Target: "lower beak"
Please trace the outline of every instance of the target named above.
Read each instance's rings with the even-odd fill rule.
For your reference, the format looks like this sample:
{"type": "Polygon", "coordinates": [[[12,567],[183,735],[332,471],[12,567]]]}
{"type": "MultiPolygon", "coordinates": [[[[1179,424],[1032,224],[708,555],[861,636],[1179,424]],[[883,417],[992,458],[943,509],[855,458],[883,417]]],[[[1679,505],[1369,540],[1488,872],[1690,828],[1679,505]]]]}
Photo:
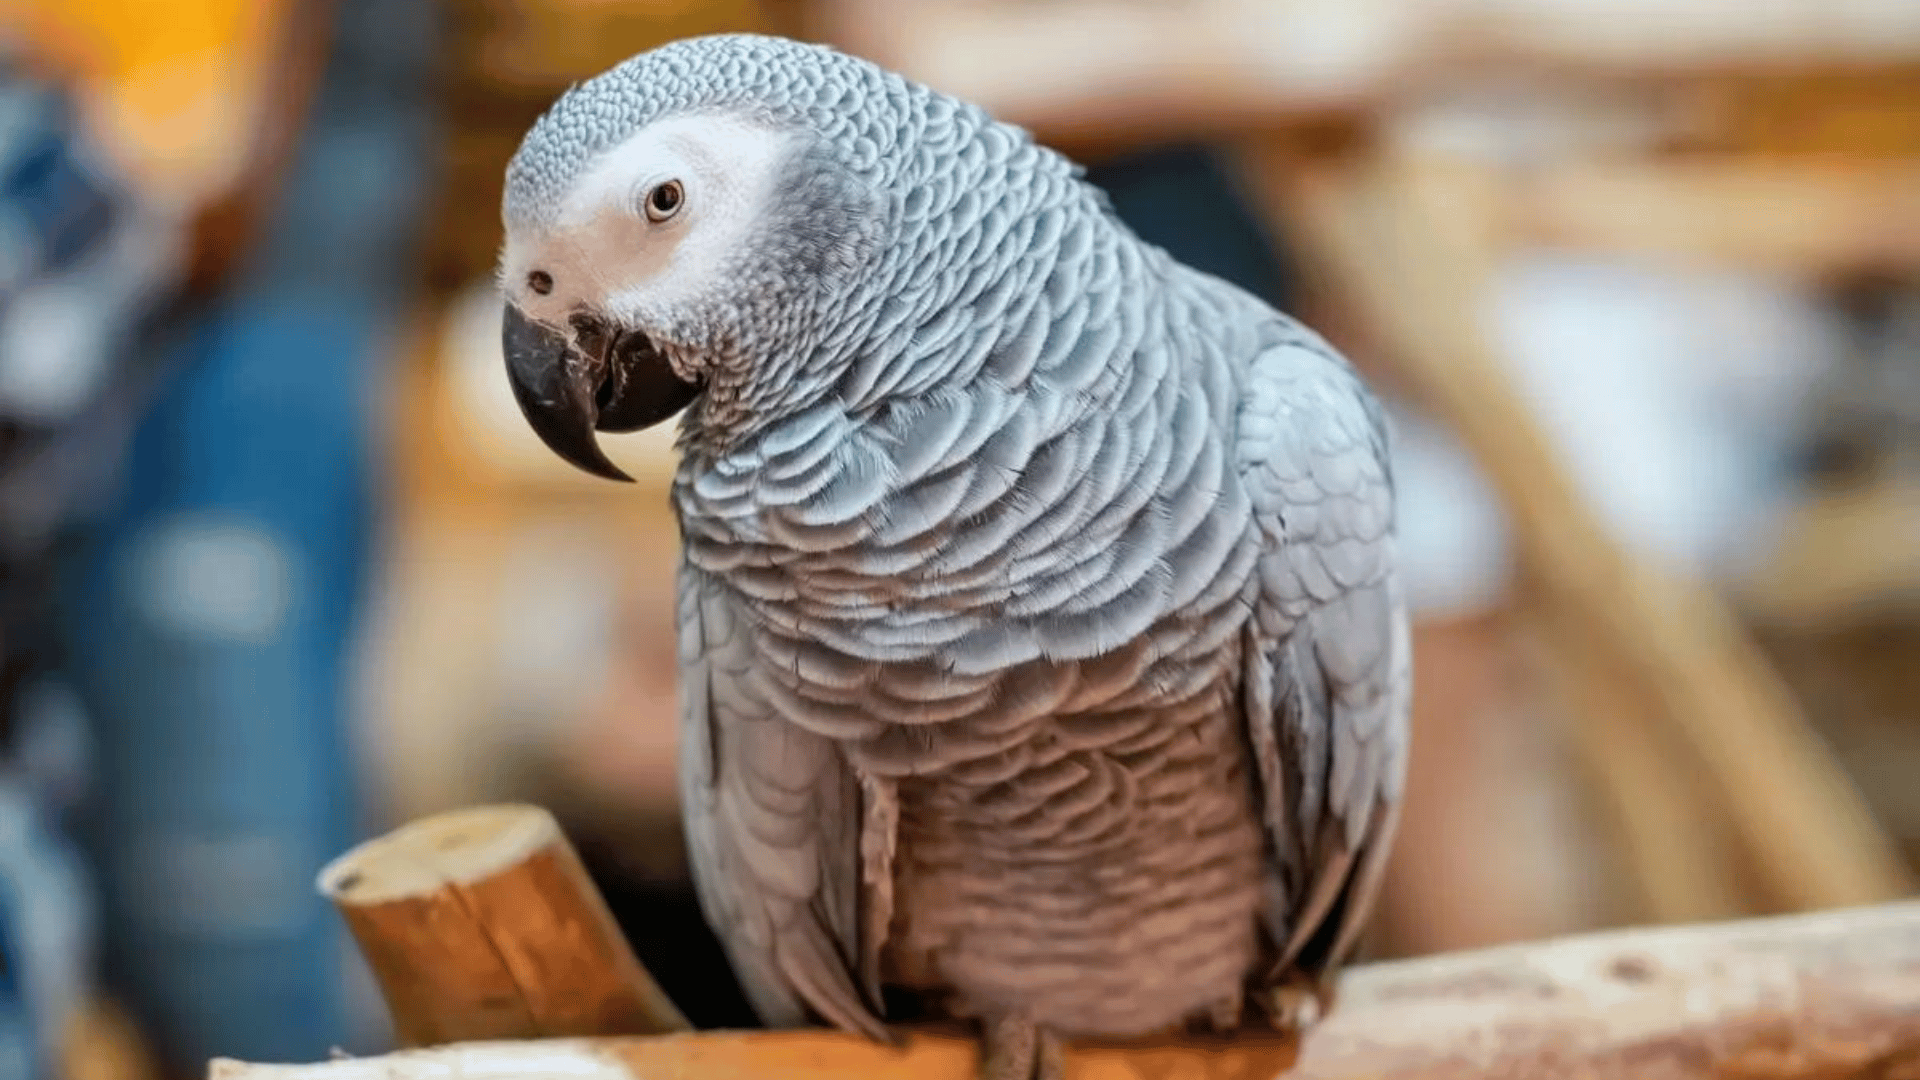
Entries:
{"type": "Polygon", "coordinates": [[[701,387],[678,378],[662,355],[641,335],[624,335],[610,342],[602,356],[584,353],[563,333],[526,317],[514,304],[504,305],[502,341],[509,382],[523,414],[539,439],[561,458],[588,473],[615,481],[633,479],[608,459],[596,442],[596,431],[637,431],[668,419],[688,405],[701,387]]]}

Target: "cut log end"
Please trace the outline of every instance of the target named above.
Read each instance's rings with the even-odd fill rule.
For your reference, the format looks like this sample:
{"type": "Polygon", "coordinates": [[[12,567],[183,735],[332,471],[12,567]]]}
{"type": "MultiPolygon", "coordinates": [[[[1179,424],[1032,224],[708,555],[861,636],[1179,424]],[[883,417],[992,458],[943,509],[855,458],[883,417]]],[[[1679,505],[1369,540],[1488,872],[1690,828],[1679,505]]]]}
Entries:
{"type": "Polygon", "coordinates": [[[335,905],[368,906],[429,894],[447,885],[469,885],[508,871],[564,838],[552,815],[534,806],[507,804],[465,809],[422,819],[364,843],[329,863],[320,873],[317,887],[335,905]]]}
{"type": "Polygon", "coordinates": [[[556,821],[543,808],[502,804],[462,810],[422,819],[355,848],[322,870],[317,886],[338,908],[380,985],[401,1043],[413,1046],[486,1039],[658,1033],[688,1030],[685,1020],[640,964],[556,821]]]}

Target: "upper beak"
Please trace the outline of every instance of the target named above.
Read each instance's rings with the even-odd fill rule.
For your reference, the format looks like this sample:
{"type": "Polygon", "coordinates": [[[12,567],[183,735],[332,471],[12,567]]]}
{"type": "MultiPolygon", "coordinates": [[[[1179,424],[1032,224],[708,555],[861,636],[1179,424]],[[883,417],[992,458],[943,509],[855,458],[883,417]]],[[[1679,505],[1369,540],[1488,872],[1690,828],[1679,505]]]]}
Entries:
{"type": "Polygon", "coordinates": [[[616,480],[633,479],[607,458],[595,440],[595,431],[630,431],[652,426],[673,416],[690,402],[701,387],[678,378],[662,355],[640,334],[608,336],[597,355],[581,351],[564,333],[528,318],[510,301],[504,307],[502,341],[508,376],[516,401],[536,435],[561,458],[593,475],[616,480]]]}

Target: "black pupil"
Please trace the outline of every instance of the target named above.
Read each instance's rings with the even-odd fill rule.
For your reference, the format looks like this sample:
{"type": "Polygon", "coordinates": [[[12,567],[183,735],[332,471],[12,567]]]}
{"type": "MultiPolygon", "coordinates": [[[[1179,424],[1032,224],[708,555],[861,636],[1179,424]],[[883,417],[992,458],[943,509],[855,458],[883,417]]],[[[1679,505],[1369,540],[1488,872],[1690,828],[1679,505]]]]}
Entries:
{"type": "Polygon", "coordinates": [[[671,184],[665,184],[654,189],[652,200],[656,210],[663,213],[672,212],[678,205],[680,197],[677,185],[671,184]]]}
{"type": "Polygon", "coordinates": [[[536,270],[529,274],[528,280],[530,288],[538,295],[548,295],[553,287],[553,280],[547,272],[536,270]]]}

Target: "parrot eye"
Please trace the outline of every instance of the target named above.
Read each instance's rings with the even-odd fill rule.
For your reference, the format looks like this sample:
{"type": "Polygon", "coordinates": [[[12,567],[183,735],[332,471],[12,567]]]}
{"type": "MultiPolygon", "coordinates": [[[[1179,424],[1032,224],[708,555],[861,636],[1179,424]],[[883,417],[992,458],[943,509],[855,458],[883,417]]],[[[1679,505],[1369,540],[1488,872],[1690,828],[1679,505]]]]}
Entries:
{"type": "Polygon", "coordinates": [[[550,274],[541,270],[534,270],[528,274],[527,281],[529,288],[537,295],[545,296],[551,293],[554,283],[550,274]]]}
{"type": "Polygon", "coordinates": [[[645,201],[645,211],[648,219],[656,223],[665,221],[673,216],[681,206],[683,201],[683,192],[681,184],[675,180],[669,180],[653,188],[648,194],[645,201]]]}

